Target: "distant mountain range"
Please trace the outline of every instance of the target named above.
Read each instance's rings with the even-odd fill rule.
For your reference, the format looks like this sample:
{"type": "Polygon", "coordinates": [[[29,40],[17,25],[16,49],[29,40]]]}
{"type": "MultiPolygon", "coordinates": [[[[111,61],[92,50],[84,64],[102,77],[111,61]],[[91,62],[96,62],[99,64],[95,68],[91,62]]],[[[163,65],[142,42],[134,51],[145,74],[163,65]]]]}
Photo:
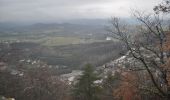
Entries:
{"type": "Polygon", "coordinates": [[[44,23],[35,23],[37,24],[27,25],[23,25],[23,26],[11,24],[0,24],[0,35],[3,36],[17,35],[18,36],[26,34],[36,34],[47,35],[64,36],[79,36],[81,37],[85,35],[91,35],[96,36],[102,34],[102,35],[106,33],[107,33],[105,29],[104,30],[104,26],[100,25],[88,25],[78,24],[62,23],[61,24],[57,23],[52,23],[48,24],[44,23]]]}
{"type": "MultiPolygon", "coordinates": [[[[107,34],[106,29],[105,31],[105,26],[109,24],[109,19],[81,19],[77,20],[70,20],[66,22],[60,23],[38,23],[32,24],[24,23],[0,23],[0,34],[2,35],[9,34],[7,35],[14,34],[38,34],[42,33],[47,34],[55,34],[70,35],[75,34],[73,35],[80,34],[98,34],[96,35],[103,34],[107,34]]],[[[125,21],[128,21],[130,23],[135,24],[135,21],[134,21],[130,19],[125,19],[125,21]]]]}

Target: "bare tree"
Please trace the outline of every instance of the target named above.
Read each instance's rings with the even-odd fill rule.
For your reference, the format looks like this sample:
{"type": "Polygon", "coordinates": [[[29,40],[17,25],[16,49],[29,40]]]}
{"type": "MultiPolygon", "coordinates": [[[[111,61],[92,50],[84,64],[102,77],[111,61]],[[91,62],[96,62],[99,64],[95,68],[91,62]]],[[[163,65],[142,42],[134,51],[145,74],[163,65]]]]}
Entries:
{"type": "Polygon", "coordinates": [[[153,10],[157,13],[161,12],[166,13],[170,13],[170,0],[162,0],[164,1],[160,4],[156,6],[155,6],[153,10]]]}
{"type": "Polygon", "coordinates": [[[111,27],[109,30],[110,33],[114,35],[113,36],[114,38],[119,40],[124,43],[127,48],[132,56],[134,58],[141,63],[144,68],[148,73],[153,84],[157,90],[158,90],[162,97],[168,97],[168,94],[167,89],[162,89],[162,85],[167,86],[168,84],[166,76],[167,72],[167,69],[161,66],[166,62],[165,58],[166,54],[165,56],[163,45],[165,44],[166,40],[166,33],[164,30],[162,25],[163,21],[160,17],[159,15],[150,15],[142,14],[138,12],[135,12],[134,15],[136,19],[140,22],[140,24],[138,28],[138,34],[131,34],[132,31],[129,30],[126,24],[125,24],[118,18],[114,17],[111,21],[111,27]],[[159,77],[157,77],[156,78],[155,73],[157,70],[159,73],[159,77]],[[157,81],[157,79],[158,78],[161,80],[157,81]]]}

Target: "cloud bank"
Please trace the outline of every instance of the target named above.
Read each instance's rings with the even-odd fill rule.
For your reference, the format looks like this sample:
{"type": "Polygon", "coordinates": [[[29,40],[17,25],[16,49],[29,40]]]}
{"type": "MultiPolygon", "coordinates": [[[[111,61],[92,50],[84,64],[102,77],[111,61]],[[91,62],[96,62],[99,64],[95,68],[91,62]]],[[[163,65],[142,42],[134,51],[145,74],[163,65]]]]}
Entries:
{"type": "Polygon", "coordinates": [[[51,22],[64,20],[81,19],[92,19],[109,18],[112,16],[128,17],[132,14],[130,14],[130,9],[141,9],[149,11],[152,11],[154,5],[158,4],[162,0],[0,0],[0,22],[30,22],[51,22]]]}

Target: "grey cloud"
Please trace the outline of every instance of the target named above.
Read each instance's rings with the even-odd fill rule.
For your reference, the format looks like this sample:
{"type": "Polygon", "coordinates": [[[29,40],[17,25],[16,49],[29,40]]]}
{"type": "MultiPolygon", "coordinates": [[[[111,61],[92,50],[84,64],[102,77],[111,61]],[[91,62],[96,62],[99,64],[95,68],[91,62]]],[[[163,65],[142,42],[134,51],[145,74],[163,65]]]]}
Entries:
{"type": "Polygon", "coordinates": [[[128,15],[128,10],[131,6],[139,4],[139,7],[149,8],[150,9],[156,1],[157,4],[159,0],[111,0],[0,0],[0,22],[13,21],[54,21],[71,19],[84,18],[106,18],[112,16],[112,14],[116,14],[122,16],[124,16],[128,15]]]}

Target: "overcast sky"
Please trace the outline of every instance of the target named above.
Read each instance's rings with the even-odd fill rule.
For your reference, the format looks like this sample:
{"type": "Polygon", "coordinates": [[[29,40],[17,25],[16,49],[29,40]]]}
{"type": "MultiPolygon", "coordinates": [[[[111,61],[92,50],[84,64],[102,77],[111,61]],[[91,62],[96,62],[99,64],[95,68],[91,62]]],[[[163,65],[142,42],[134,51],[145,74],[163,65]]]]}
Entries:
{"type": "Polygon", "coordinates": [[[44,22],[50,22],[63,20],[80,19],[92,19],[99,18],[97,19],[104,18],[109,18],[112,16],[129,17],[130,15],[130,9],[141,9],[149,12],[152,11],[154,5],[155,5],[161,2],[161,0],[0,0],[0,22],[44,22]]]}

